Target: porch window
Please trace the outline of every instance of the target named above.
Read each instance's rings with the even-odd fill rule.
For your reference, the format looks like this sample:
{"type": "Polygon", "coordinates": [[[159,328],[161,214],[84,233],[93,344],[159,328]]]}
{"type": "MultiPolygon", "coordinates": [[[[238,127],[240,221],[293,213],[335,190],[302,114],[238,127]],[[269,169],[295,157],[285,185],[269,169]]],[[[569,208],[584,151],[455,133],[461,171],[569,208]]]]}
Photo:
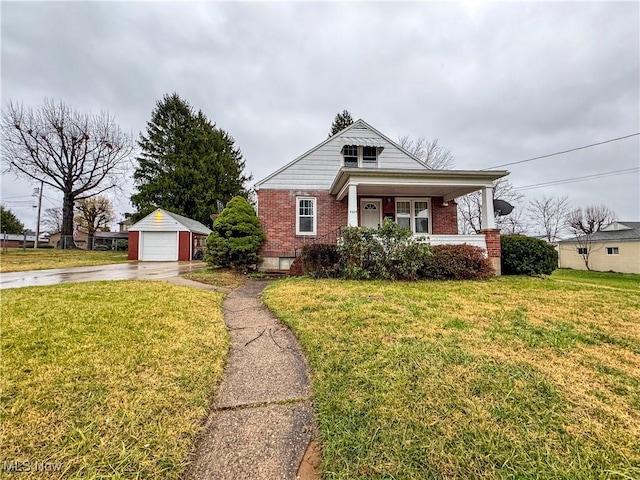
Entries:
{"type": "Polygon", "coordinates": [[[377,166],[378,161],[377,157],[378,151],[377,147],[362,146],[363,152],[363,166],[368,167],[377,166]]]}
{"type": "Polygon", "coordinates": [[[398,201],[396,204],[396,218],[397,224],[403,227],[411,229],[411,201],[398,201]]]}
{"type": "Polygon", "coordinates": [[[296,202],[296,235],[316,235],[317,216],[316,201],[316,197],[297,197],[296,202]]]}
{"type": "Polygon", "coordinates": [[[358,147],[354,145],[346,145],[343,147],[344,167],[351,167],[358,168],[358,147]]]}
{"type": "Polygon", "coordinates": [[[400,226],[408,228],[415,234],[425,234],[430,233],[430,208],[429,201],[425,199],[396,199],[396,221],[400,226]]]}

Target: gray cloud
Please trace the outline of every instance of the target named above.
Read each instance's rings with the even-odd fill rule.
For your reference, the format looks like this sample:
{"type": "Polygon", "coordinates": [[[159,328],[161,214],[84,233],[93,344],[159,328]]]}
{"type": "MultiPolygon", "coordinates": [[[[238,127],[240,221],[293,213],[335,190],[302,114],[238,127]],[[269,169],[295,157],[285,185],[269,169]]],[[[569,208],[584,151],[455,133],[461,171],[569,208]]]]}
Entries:
{"type": "MultiPolygon", "coordinates": [[[[436,3],[46,3],[2,3],[2,98],[39,106],[45,97],[60,98],[81,110],[110,110],[125,130],[142,131],[156,102],[164,93],[176,91],[237,139],[256,181],[326,138],[333,116],[345,107],[391,137],[405,134],[437,138],[455,153],[457,168],[481,168],[574,147],[640,130],[640,45],[639,4],[631,3],[436,3]]],[[[637,138],[512,167],[511,181],[517,186],[640,166],[640,143],[637,138]]],[[[527,198],[567,194],[574,205],[604,203],[617,211],[622,219],[640,219],[639,175],[632,174],[527,191],[527,198]]],[[[35,224],[33,208],[14,202],[30,188],[26,182],[2,175],[2,198],[30,227],[35,224]]],[[[122,198],[117,204],[121,214],[131,208],[122,198]]],[[[58,198],[54,192],[46,192],[52,205],[58,198]]]]}

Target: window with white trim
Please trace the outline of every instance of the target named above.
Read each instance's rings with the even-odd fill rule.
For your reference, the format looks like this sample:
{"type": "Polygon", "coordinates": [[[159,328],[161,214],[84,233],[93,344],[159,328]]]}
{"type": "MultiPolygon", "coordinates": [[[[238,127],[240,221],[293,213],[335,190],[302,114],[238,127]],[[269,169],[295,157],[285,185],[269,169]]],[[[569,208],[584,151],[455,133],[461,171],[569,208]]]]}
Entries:
{"type": "Polygon", "coordinates": [[[431,232],[430,217],[430,200],[422,198],[415,199],[396,199],[396,223],[401,226],[408,228],[415,234],[427,234],[431,232]]]}
{"type": "Polygon", "coordinates": [[[344,166],[349,167],[358,168],[358,147],[354,145],[346,145],[343,148],[344,166]]]}
{"type": "Polygon", "coordinates": [[[585,247],[578,247],[577,249],[577,253],[580,255],[586,255],[587,253],[587,248],[585,247]]]}
{"type": "Polygon", "coordinates": [[[608,247],[606,248],[607,252],[607,255],[618,255],[619,253],[619,247],[608,247]]]}
{"type": "Polygon", "coordinates": [[[315,197],[297,197],[296,202],[296,235],[316,235],[317,215],[317,203],[315,197]]]}
{"type": "Polygon", "coordinates": [[[377,147],[362,146],[363,158],[363,167],[373,167],[377,166],[378,162],[378,151],[377,147]]]}

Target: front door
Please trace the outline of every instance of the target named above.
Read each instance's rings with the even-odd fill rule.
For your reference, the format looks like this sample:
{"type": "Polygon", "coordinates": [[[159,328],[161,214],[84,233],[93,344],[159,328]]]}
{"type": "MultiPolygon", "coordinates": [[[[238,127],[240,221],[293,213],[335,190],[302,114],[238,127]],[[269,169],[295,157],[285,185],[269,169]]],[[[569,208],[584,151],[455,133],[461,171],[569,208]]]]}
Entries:
{"type": "Polygon", "coordinates": [[[361,226],[373,228],[379,228],[382,220],[381,209],[381,199],[361,199],[361,226]]]}

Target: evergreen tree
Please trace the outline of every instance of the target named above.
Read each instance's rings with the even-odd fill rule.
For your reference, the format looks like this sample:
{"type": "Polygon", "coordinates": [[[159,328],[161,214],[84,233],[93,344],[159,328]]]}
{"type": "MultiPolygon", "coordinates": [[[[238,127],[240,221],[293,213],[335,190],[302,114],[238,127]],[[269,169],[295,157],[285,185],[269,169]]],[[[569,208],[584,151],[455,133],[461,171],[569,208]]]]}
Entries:
{"type": "Polygon", "coordinates": [[[0,206],[0,232],[10,234],[21,234],[25,229],[23,223],[8,209],[1,205],[0,206]]]}
{"type": "Polygon", "coordinates": [[[231,267],[239,271],[245,271],[258,263],[258,252],[265,239],[265,235],[254,210],[247,200],[241,197],[234,197],[227,206],[215,220],[212,233],[207,237],[207,247],[204,260],[215,266],[224,267],[231,267]]]}
{"type": "Polygon", "coordinates": [[[244,175],[245,162],[233,139],[228,133],[212,124],[201,111],[197,112],[175,93],[163,97],[162,101],[158,101],[147,126],[146,134],[141,133],[139,143],[141,153],[138,159],[139,165],[134,174],[137,191],[130,199],[139,212],[131,218],[136,221],[152,211],[157,206],[197,220],[206,225],[211,225],[210,215],[217,212],[217,200],[225,203],[237,195],[246,196],[244,184],[252,178],[244,175]]]}
{"type": "Polygon", "coordinates": [[[346,128],[354,123],[351,115],[349,111],[344,110],[336,115],[332,124],[331,129],[328,136],[330,137],[346,128]]]}

